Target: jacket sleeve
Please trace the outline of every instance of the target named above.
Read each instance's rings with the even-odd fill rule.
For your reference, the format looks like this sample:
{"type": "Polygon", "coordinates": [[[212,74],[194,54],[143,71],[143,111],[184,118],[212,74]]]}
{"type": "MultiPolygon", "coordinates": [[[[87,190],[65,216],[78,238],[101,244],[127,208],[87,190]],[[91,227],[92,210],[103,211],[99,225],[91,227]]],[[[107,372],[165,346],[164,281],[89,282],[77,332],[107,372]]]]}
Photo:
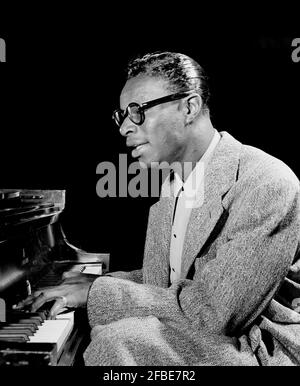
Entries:
{"type": "Polygon", "coordinates": [[[231,335],[235,334],[258,315],[259,315],[278,289],[291,264],[299,243],[300,225],[299,183],[279,180],[271,183],[264,182],[243,196],[242,204],[234,208],[234,215],[229,214],[226,226],[227,240],[217,248],[215,258],[207,262],[202,270],[196,274],[193,280],[184,279],[175,282],[168,289],[109,277],[100,277],[92,285],[88,299],[88,315],[92,327],[97,324],[105,324],[125,317],[153,315],[160,319],[165,318],[187,321],[195,330],[205,329],[212,333],[231,335]]]}
{"type": "Polygon", "coordinates": [[[128,271],[118,271],[110,272],[103,276],[108,276],[121,279],[128,280],[138,283],[142,283],[143,281],[143,270],[141,269],[136,269],[138,270],[128,271]]]}

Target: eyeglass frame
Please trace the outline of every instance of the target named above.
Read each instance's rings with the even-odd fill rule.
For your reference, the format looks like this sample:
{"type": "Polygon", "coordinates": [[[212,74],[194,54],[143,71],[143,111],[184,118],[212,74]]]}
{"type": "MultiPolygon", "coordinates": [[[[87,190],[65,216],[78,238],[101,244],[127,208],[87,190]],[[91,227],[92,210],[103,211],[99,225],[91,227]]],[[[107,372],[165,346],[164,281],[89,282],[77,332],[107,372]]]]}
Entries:
{"type": "Polygon", "coordinates": [[[133,102],[129,103],[125,110],[119,109],[114,110],[112,117],[118,127],[121,127],[127,116],[128,116],[131,121],[135,124],[139,126],[143,124],[145,120],[145,116],[144,111],[151,108],[164,103],[181,99],[189,95],[194,92],[197,92],[194,90],[187,90],[189,91],[184,91],[172,94],[142,103],[143,104],[138,104],[137,102],[133,102]],[[133,106],[138,106],[141,119],[138,123],[133,121],[130,116],[129,112],[129,108],[133,106]],[[122,114],[123,119],[120,124],[118,123],[116,117],[115,119],[115,115],[117,112],[121,112],[122,114]]]}

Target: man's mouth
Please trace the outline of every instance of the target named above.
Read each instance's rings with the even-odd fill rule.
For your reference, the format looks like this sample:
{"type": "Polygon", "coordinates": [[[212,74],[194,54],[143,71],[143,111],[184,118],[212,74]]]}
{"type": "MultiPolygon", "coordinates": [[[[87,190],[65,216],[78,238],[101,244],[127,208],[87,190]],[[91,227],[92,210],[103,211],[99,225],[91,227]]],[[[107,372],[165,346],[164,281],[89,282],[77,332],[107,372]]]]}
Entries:
{"type": "Polygon", "coordinates": [[[140,150],[146,143],[146,142],[135,146],[136,151],[137,150],[140,150]]]}
{"type": "Polygon", "coordinates": [[[134,148],[131,153],[134,158],[138,157],[140,156],[143,149],[146,144],[148,144],[148,142],[144,142],[146,143],[137,144],[132,146],[134,148]]]}
{"type": "Polygon", "coordinates": [[[129,140],[126,144],[127,147],[131,147],[136,148],[143,145],[147,143],[148,142],[139,143],[129,142],[129,140]]]}

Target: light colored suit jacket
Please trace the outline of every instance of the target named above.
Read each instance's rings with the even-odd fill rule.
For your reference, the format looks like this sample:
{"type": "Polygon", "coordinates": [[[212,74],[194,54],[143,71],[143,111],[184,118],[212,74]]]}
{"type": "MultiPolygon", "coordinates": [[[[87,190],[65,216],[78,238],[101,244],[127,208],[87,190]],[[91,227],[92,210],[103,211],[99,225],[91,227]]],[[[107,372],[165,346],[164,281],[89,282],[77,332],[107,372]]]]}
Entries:
{"type": "MultiPolygon", "coordinates": [[[[300,364],[300,313],[295,310],[300,295],[300,260],[296,258],[300,239],[300,192],[299,181],[292,171],[281,161],[254,147],[243,145],[226,132],[221,132],[221,138],[205,171],[205,192],[203,206],[192,210],[184,242],[181,279],[169,285],[169,250],[171,230],[172,202],[168,197],[162,198],[150,209],[142,270],[112,273],[112,277],[101,277],[94,282],[90,290],[88,301],[88,314],[91,326],[94,330],[92,342],[86,353],[85,358],[87,364],[116,364],[113,358],[103,361],[103,349],[98,329],[125,320],[134,322],[138,319],[155,317],[163,326],[158,339],[166,340],[165,350],[174,349],[183,359],[180,364],[195,365],[264,364],[269,365],[300,364]]],[[[133,355],[141,358],[145,355],[138,340],[133,355]]],[[[146,362],[137,358],[135,364],[160,364],[154,361],[146,362]]],[[[162,360],[161,365],[178,363],[166,363],[162,360]]]]}

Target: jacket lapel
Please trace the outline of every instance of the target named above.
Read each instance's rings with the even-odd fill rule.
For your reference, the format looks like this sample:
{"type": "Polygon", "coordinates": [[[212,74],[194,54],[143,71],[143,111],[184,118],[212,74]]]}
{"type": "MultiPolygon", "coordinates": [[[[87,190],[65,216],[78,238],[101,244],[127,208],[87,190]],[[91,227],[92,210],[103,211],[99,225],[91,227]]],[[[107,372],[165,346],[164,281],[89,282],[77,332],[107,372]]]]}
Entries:
{"type": "Polygon", "coordinates": [[[196,205],[192,210],[185,237],[182,258],[182,264],[181,277],[185,278],[196,257],[216,225],[224,210],[222,203],[222,199],[235,182],[237,174],[240,154],[242,144],[236,140],[226,132],[221,132],[221,138],[215,150],[213,155],[204,172],[204,200],[202,206],[198,207],[196,205]]]}
{"type": "Polygon", "coordinates": [[[144,283],[164,287],[169,287],[169,249],[172,221],[173,200],[169,197],[164,197],[151,207],[150,211],[148,229],[146,243],[143,271],[143,277],[144,283]]]}

